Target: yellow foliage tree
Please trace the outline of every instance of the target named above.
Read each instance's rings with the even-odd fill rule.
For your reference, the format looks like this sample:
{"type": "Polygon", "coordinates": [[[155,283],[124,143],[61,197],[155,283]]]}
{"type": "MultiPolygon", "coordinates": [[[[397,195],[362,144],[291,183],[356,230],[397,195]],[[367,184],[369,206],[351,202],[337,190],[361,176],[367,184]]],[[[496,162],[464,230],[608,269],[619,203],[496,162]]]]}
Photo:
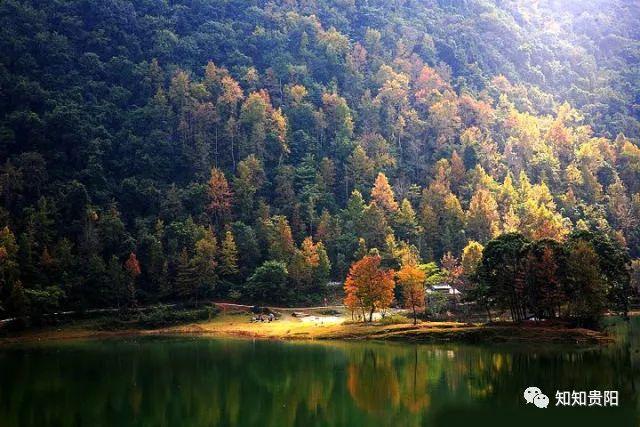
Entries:
{"type": "Polygon", "coordinates": [[[384,173],[380,172],[378,174],[371,192],[371,196],[378,206],[383,208],[387,212],[396,212],[399,206],[395,199],[393,191],[384,173]]]}
{"type": "Polygon", "coordinates": [[[472,197],[467,215],[467,228],[470,235],[475,239],[482,241],[487,241],[496,236],[499,231],[499,216],[497,203],[490,192],[482,188],[477,190],[472,197]]]}
{"type": "Polygon", "coordinates": [[[410,308],[413,312],[414,322],[414,326],[417,322],[417,309],[425,306],[425,291],[424,287],[425,277],[425,272],[414,265],[406,264],[397,272],[397,278],[402,290],[403,303],[406,308],[410,308]]]}
{"type": "Polygon", "coordinates": [[[474,241],[469,241],[463,250],[461,262],[463,270],[463,274],[467,277],[472,276],[475,272],[482,258],[482,254],[484,249],[483,245],[478,242],[474,241]]]}

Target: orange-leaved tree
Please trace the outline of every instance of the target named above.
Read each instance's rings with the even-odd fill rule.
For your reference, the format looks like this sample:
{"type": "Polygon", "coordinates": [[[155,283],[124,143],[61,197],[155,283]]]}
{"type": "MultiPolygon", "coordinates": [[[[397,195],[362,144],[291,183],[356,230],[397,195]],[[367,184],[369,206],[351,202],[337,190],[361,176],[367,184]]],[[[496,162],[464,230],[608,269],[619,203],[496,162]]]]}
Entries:
{"type": "Polygon", "coordinates": [[[219,227],[230,214],[231,210],[232,198],[231,190],[223,172],[217,168],[212,168],[208,188],[209,203],[207,206],[207,210],[213,215],[216,226],[219,227]]]}
{"type": "Polygon", "coordinates": [[[385,270],[380,267],[381,259],[380,255],[366,255],[360,260],[354,263],[351,267],[344,286],[345,290],[345,305],[351,308],[361,308],[365,319],[364,313],[369,312],[369,321],[372,321],[374,310],[387,307],[391,304],[394,295],[393,291],[395,284],[393,270],[385,270]]]}
{"type": "Polygon", "coordinates": [[[417,324],[417,309],[425,306],[425,272],[414,265],[408,264],[404,264],[397,274],[397,278],[402,290],[402,298],[405,307],[412,309],[414,318],[414,324],[417,324]]]}
{"type": "Polygon", "coordinates": [[[135,281],[137,277],[141,274],[141,269],[140,264],[137,258],[135,253],[131,252],[129,257],[126,261],[124,265],[129,278],[127,289],[128,297],[129,301],[129,305],[134,306],[136,305],[135,292],[135,281]]]}

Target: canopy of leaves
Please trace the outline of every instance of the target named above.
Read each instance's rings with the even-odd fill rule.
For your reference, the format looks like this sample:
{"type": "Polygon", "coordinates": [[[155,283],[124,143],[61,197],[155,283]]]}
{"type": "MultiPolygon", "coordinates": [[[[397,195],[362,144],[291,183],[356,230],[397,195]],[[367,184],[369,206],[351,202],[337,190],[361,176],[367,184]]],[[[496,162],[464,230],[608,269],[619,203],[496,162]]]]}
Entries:
{"type": "MultiPolygon", "coordinates": [[[[640,94],[638,2],[599,0],[589,2],[468,0],[464,1],[254,2],[235,0],[216,2],[117,0],[47,1],[7,0],[0,3],[0,300],[4,316],[41,307],[79,308],[120,306],[124,297],[145,303],[190,299],[204,294],[224,298],[242,288],[242,298],[292,302],[320,296],[327,280],[344,280],[351,265],[376,247],[384,267],[397,267],[411,260],[450,281],[471,281],[475,264],[480,282],[522,280],[497,265],[512,266],[512,257],[528,240],[587,241],[598,257],[598,269],[606,278],[606,306],[625,307],[627,257],[640,258],[640,124],[637,105],[640,94]],[[270,272],[279,277],[272,294],[250,290],[267,284],[260,277],[270,272]],[[436,263],[448,254],[463,265],[440,270],[436,263]],[[472,240],[486,247],[482,262],[472,240]],[[600,237],[578,237],[577,232],[597,232],[600,237]],[[487,242],[503,234],[510,236],[490,246],[487,242]],[[282,291],[283,275],[293,291],[282,291]],[[44,294],[57,303],[42,304],[44,294]]],[[[528,260],[533,264],[546,261],[544,251],[528,260]]]]}

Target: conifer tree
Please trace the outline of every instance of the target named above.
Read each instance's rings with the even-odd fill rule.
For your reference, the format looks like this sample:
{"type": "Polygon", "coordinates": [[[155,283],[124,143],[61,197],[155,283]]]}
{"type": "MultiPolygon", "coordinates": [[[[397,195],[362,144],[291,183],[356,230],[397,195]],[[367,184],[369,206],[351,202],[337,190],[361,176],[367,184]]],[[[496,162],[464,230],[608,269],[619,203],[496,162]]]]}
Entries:
{"type": "Polygon", "coordinates": [[[285,216],[273,216],[268,223],[269,228],[268,233],[268,243],[269,245],[268,250],[269,256],[273,259],[284,262],[288,262],[295,253],[295,243],[293,237],[291,228],[285,216]]]}
{"type": "Polygon", "coordinates": [[[219,269],[222,276],[227,277],[233,277],[239,272],[238,265],[238,254],[234,236],[231,230],[227,230],[220,250],[220,264],[219,269]]]}
{"type": "Polygon", "coordinates": [[[0,229],[0,297],[4,296],[6,298],[12,289],[13,284],[19,279],[19,265],[17,261],[18,248],[14,234],[6,225],[4,228],[0,229]]]}
{"type": "Polygon", "coordinates": [[[92,266],[91,271],[93,278],[92,283],[104,293],[109,293],[106,295],[101,295],[101,299],[106,299],[110,305],[114,303],[118,309],[125,309],[129,307],[130,297],[129,288],[131,279],[125,269],[125,267],[118,258],[115,254],[110,258],[105,270],[105,265],[101,258],[93,256],[91,262],[92,266]],[[105,281],[108,285],[108,289],[100,289],[105,281]]]}
{"type": "Polygon", "coordinates": [[[368,247],[382,249],[385,245],[386,237],[390,232],[384,210],[378,206],[376,202],[373,201],[363,210],[361,219],[357,226],[358,233],[365,241],[368,247]]]}
{"type": "Polygon", "coordinates": [[[314,280],[318,287],[320,288],[325,285],[328,281],[330,277],[331,271],[331,263],[323,242],[318,242],[316,245],[316,251],[318,258],[318,263],[314,271],[314,280]]]}
{"type": "Polygon", "coordinates": [[[231,210],[232,203],[231,192],[229,185],[222,171],[216,168],[212,168],[208,186],[209,203],[207,207],[210,213],[213,215],[216,226],[219,228],[223,222],[229,217],[231,210]]]}
{"type": "Polygon", "coordinates": [[[318,225],[316,229],[314,238],[318,241],[323,242],[327,242],[333,238],[332,234],[332,220],[331,215],[327,209],[323,209],[322,213],[320,217],[318,225]]]}
{"type": "Polygon", "coordinates": [[[466,216],[468,233],[471,238],[481,242],[486,242],[497,235],[499,231],[499,216],[497,203],[491,194],[486,190],[482,189],[478,189],[471,199],[469,209],[466,216]]]}
{"type": "Polygon", "coordinates": [[[376,202],[377,205],[389,213],[395,213],[398,209],[398,204],[395,199],[394,193],[385,175],[381,172],[378,174],[371,192],[372,200],[376,202]]]}
{"type": "Polygon", "coordinates": [[[369,187],[374,177],[374,164],[365,151],[360,145],[356,145],[348,159],[349,181],[346,183],[348,188],[349,183],[354,191],[365,192],[369,187]]]}
{"type": "Polygon", "coordinates": [[[241,157],[245,157],[250,154],[255,153],[260,160],[265,160],[267,123],[269,112],[271,107],[268,93],[262,89],[261,91],[250,93],[242,105],[240,116],[240,123],[244,129],[246,138],[240,147],[241,157]]]}
{"type": "Polygon", "coordinates": [[[196,267],[192,261],[186,248],[183,248],[177,260],[176,275],[174,281],[174,290],[177,297],[186,301],[190,300],[196,296],[198,284],[198,273],[196,267]]]}
{"type": "Polygon", "coordinates": [[[265,180],[265,175],[262,161],[252,154],[243,160],[238,164],[236,177],[234,178],[233,187],[237,209],[243,221],[247,223],[251,223],[254,215],[254,209],[256,202],[256,195],[260,190],[265,180]]]}
{"type": "Polygon", "coordinates": [[[422,231],[421,227],[418,224],[416,214],[410,202],[405,198],[402,202],[399,209],[395,215],[394,228],[398,237],[403,240],[416,244],[422,231]]]}
{"type": "Polygon", "coordinates": [[[193,262],[196,268],[198,275],[198,283],[195,294],[197,306],[199,300],[205,294],[209,293],[214,290],[218,278],[216,273],[216,269],[218,265],[217,258],[218,253],[217,240],[212,230],[210,229],[206,231],[204,237],[196,242],[193,262]]]}

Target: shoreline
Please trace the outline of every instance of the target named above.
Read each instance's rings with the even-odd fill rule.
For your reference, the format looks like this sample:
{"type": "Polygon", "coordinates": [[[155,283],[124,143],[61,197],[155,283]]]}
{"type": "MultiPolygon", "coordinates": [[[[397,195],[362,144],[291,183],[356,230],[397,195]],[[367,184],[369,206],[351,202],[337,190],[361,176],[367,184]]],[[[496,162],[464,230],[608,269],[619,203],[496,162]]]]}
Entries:
{"type": "Polygon", "coordinates": [[[252,323],[245,315],[225,314],[208,321],[148,329],[141,328],[101,329],[89,322],[68,324],[60,327],[49,327],[24,331],[0,336],[0,346],[14,344],[38,342],[92,339],[105,339],[123,337],[168,336],[197,336],[215,338],[230,338],[276,340],[288,341],[319,340],[357,341],[362,340],[420,343],[510,344],[538,344],[603,345],[615,342],[613,337],[603,332],[588,329],[549,325],[472,324],[453,322],[424,322],[416,325],[404,323],[395,324],[326,322],[320,317],[309,321],[294,319],[278,320],[271,323],[252,323]]]}
{"type": "Polygon", "coordinates": [[[473,325],[451,322],[426,322],[418,325],[406,324],[383,325],[379,324],[342,324],[338,326],[316,327],[301,331],[288,331],[284,333],[268,330],[262,331],[244,327],[215,329],[202,328],[198,325],[190,325],[153,331],[149,334],[162,335],[190,335],[295,341],[300,340],[314,340],[325,341],[329,340],[352,341],[366,340],[417,343],[442,343],[453,342],[473,344],[522,343],[571,344],[588,345],[605,344],[614,342],[613,338],[602,332],[579,328],[508,325],[473,325]]]}

